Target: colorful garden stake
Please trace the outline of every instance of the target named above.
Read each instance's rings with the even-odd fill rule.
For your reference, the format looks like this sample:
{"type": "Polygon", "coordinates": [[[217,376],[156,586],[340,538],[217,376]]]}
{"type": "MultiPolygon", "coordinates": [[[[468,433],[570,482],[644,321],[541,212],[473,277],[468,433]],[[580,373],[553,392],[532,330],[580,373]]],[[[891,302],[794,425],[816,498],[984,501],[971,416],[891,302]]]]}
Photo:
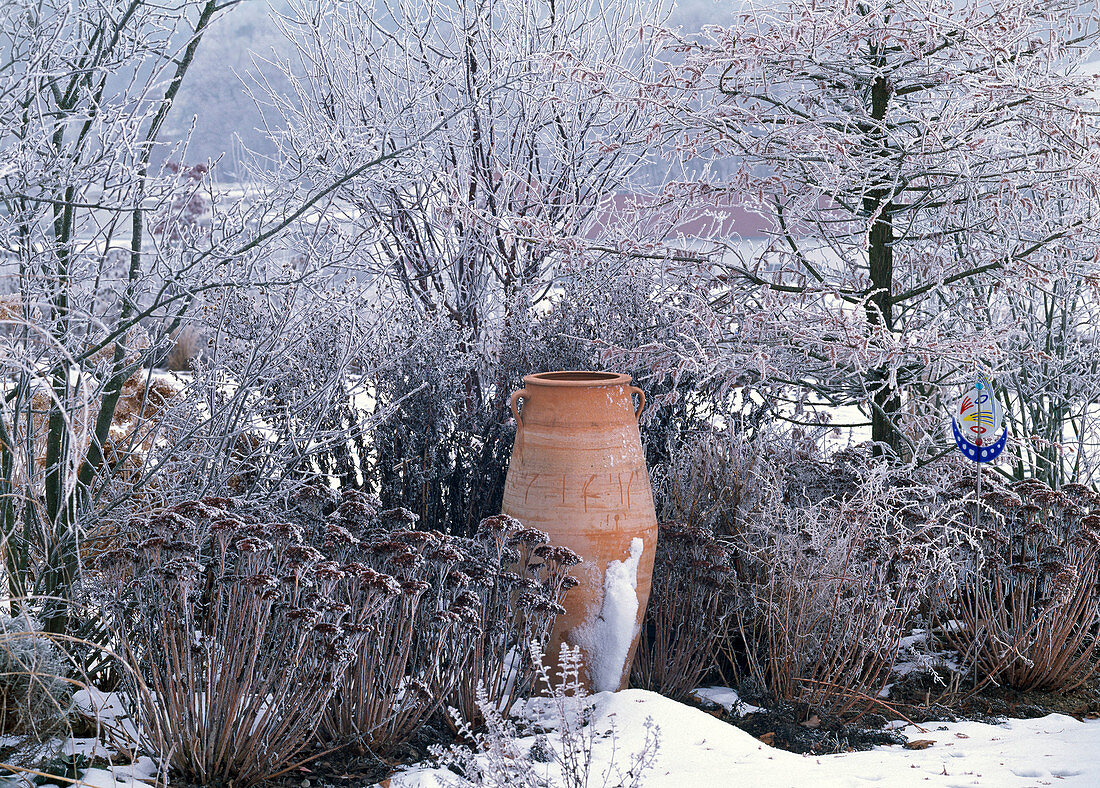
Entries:
{"type": "Polygon", "coordinates": [[[993,393],[989,380],[984,374],[979,373],[973,388],[965,393],[953,409],[951,422],[953,435],[957,446],[964,455],[978,463],[989,462],[997,458],[1004,448],[1007,440],[1007,428],[1002,423],[1003,412],[993,393]]]}

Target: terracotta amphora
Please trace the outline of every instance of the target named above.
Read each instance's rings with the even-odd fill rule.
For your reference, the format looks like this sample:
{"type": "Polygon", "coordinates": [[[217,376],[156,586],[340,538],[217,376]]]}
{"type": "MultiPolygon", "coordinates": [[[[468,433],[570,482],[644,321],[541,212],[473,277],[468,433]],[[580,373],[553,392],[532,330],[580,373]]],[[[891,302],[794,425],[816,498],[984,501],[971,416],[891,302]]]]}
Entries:
{"type": "Polygon", "coordinates": [[[589,689],[600,691],[625,688],[650,590],[657,534],[654,503],[637,421],[646,399],[628,375],[603,372],[561,371],[524,376],[524,387],[511,396],[511,407],[518,427],[503,496],[503,512],[531,527],[546,531],[553,543],[571,548],[583,559],[572,571],[580,583],[566,594],[564,615],[559,618],[546,656],[556,666],[562,641],[581,648],[586,667],[589,689]]]}

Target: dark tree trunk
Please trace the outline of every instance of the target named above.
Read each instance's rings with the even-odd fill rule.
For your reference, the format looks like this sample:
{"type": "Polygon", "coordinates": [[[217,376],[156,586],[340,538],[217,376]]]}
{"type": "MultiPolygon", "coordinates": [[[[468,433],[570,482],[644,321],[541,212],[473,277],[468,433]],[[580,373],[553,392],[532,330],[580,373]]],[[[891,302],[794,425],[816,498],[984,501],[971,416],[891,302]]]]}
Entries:
{"type": "MultiPolygon", "coordinates": [[[[864,210],[874,218],[869,235],[868,258],[871,295],[865,311],[869,325],[888,331],[893,331],[893,254],[894,232],[892,220],[895,209],[891,187],[891,155],[885,125],[886,114],[892,88],[884,77],[878,77],[873,84],[871,92],[871,110],[872,124],[868,127],[869,141],[882,163],[872,187],[864,198],[864,210]]],[[[888,370],[880,369],[874,371],[869,382],[873,391],[871,406],[872,438],[876,456],[899,456],[901,448],[901,436],[897,428],[897,417],[901,408],[900,394],[890,386],[888,370]]]]}

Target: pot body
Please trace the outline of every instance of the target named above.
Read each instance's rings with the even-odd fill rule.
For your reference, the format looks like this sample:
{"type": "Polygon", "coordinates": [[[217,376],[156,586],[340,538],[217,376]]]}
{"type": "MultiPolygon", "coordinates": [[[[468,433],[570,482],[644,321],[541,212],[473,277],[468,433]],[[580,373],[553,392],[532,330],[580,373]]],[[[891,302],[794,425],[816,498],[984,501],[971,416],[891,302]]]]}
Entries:
{"type": "Polygon", "coordinates": [[[517,433],[505,483],[502,512],[549,534],[552,543],[571,548],[583,561],[572,569],[579,584],[568,592],[551,640],[548,657],[556,665],[562,641],[582,648],[589,688],[596,691],[625,689],[650,589],[657,534],[655,508],[638,426],[644,396],[627,375],[597,372],[549,372],[524,377],[524,388],[512,395],[512,408],[517,421],[517,433]],[[641,398],[637,408],[632,398],[636,393],[641,398]]]}

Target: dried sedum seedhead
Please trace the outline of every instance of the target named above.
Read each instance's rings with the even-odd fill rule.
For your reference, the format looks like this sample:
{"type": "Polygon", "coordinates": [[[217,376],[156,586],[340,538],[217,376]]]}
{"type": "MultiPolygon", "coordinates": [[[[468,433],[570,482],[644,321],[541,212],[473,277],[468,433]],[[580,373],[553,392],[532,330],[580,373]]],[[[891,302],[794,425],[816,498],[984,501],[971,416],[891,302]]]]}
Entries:
{"type": "Polygon", "coordinates": [[[461,594],[479,628],[479,636],[473,641],[470,665],[449,701],[468,721],[481,719],[482,711],[478,702],[478,691],[499,710],[508,710],[515,700],[529,694],[535,679],[535,666],[529,657],[529,643],[545,648],[557,616],[565,612],[562,603],[568,589],[577,583],[568,570],[581,560],[571,549],[550,544],[548,535],[506,515],[496,515],[482,520],[470,545],[468,559],[460,568],[471,584],[461,594]]]}

